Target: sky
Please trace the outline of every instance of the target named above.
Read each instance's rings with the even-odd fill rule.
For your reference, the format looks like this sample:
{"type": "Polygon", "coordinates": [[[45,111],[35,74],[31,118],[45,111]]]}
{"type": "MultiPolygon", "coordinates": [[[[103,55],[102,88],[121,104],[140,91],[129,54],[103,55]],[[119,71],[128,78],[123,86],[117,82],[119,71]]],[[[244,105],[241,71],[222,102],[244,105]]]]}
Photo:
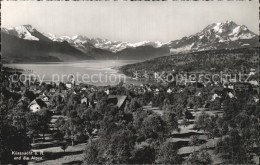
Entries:
{"type": "Polygon", "coordinates": [[[123,1],[116,2],[112,1],[92,2],[88,1],[70,2],[48,1],[39,2],[35,1],[1,1],[1,11],[2,17],[1,19],[2,27],[13,27],[28,24],[32,25],[36,29],[41,32],[50,33],[59,36],[64,36],[83,35],[92,38],[104,38],[117,41],[138,42],[147,40],[154,41],[166,42],[177,39],[197,33],[210,24],[220,22],[224,22],[227,20],[231,20],[240,25],[246,25],[252,31],[257,34],[259,33],[259,15],[258,11],[260,3],[256,0],[250,1],[216,1],[211,2],[201,1],[198,2],[194,1],[169,1],[163,2],[147,2],[143,1],[139,2],[123,1]]]}

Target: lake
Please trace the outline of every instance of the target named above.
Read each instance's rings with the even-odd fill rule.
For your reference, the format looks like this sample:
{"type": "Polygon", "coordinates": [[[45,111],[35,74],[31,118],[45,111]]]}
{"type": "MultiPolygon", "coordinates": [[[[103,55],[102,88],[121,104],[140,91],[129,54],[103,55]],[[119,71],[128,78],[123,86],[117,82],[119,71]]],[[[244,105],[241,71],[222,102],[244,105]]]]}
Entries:
{"type": "Polygon", "coordinates": [[[25,70],[24,74],[28,77],[36,77],[40,81],[49,82],[53,81],[54,82],[67,82],[74,78],[76,83],[85,83],[94,85],[98,86],[113,85],[117,84],[121,81],[126,82],[124,83],[140,84],[140,82],[129,77],[127,77],[123,74],[118,72],[117,67],[128,64],[135,63],[141,61],[133,60],[105,60],[107,61],[101,60],[86,60],[88,61],[66,62],[57,62],[30,64],[6,64],[3,66],[25,70]]]}

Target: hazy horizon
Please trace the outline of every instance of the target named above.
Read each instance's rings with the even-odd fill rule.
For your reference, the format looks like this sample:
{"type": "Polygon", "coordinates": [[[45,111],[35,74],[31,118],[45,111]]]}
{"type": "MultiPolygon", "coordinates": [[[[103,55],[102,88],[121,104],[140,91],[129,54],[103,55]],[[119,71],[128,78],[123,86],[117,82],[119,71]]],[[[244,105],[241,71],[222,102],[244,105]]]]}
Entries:
{"type": "Polygon", "coordinates": [[[2,9],[2,27],[14,27],[26,24],[29,24],[41,32],[54,34],[58,36],[67,36],[82,35],[91,38],[99,38],[117,41],[135,42],[146,41],[144,40],[166,42],[194,34],[200,31],[208,25],[214,23],[229,20],[233,21],[239,25],[245,25],[254,33],[259,34],[259,29],[258,14],[259,4],[257,1],[227,2],[223,1],[215,2],[194,1],[186,2],[174,2],[170,1],[162,2],[122,2],[120,1],[116,2],[112,1],[104,2],[88,2],[84,1],[74,2],[56,2],[10,1],[1,1],[2,9]]]}

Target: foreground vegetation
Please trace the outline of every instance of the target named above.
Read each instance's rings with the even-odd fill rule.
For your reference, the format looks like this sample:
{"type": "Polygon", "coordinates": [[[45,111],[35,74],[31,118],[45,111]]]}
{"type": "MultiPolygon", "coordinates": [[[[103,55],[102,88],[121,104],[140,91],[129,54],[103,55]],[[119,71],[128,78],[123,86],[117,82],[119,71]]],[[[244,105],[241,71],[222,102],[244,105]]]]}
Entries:
{"type": "MultiPolygon", "coordinates": [[[[242,86],[236,86],[232,89],[225,87],[221,84],[214,84],[200,85],[196,83],[184,86],[163,85],[159,84],[154,85],[146,84],[139,86],[127,85],[121,83],[115,86],[97,87],[85,84],[76,85],[68,89],[64,83],[57,85],[53,83],[49,84],[44,83],[38,84],[18,82],[11,82],[8,77],[13,73],[6,71],[1,73],[2,90],[0,124],[1,128],[1,163],[18,163],[12,159],[11,151],[24,151],[37,150],[35,144],[40,140],[46,144],[50,138],[53,145],[60,147],[58,152],[52,152],[44,154],[44,159],[37,163],[52,162],[48,159],[54,160],[73,153],[72,148],[81,143],[86,143],[83,152],[77,150],[76,153],[83,154],[82,160],[72,160],[78,164],[185,164],[215,164],[219,158],[223,164],[246,164],[255,163],[253,158],[259,154],[260,140],[260,125],[259,92],[249,84],[242,86]],[[50,96],[49,105],[36,112],[30,110],[29,105],[35,99],[44,96],[50,96]],[[126,96],[124,103],[120,107],[110,96],[126,96]],[[87,102],[81,102],[87,96],[87,102]],[[54,116],[58,116],[53,123],[54,116]],[[37,88],[33,91],[31,87],[37,88]],[[105,91],[109,90],[109,94],[105,91]]],[[[158,58],[160,63],[157,68],[161,68],[163,58],[158,58]]],[[[184,65],[173,65],[178,69],[183,69],[184,65]]],[[[149,60],[147,67],[154,62],[149,60]]],[[[174,57],[169,57],[168,61],[174,57]]],[[[199,63],[195,63],[191,68],[199,63]]],[[[172,66],[164,65],[169,68],[172,66]]]]}

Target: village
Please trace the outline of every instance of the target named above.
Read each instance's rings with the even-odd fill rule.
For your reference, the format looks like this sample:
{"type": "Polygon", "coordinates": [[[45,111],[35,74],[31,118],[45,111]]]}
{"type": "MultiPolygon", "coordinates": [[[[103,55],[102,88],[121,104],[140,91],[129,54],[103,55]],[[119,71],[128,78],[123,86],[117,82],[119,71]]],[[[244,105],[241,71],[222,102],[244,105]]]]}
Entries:
{"type": "MultiPolygon", "coordinates": [[[[177,153],[182,163],[194,159],[190,156],[195,153],[201,154],[200,151],[210,153],[215,152],[218,141],[227,135],[209,131],[217,126],[209,128],[204,124],[212,120],[214,121],[223,120],[231,113],[239,113],[231,111],[230,106],[227,102],[231,100],[241,100],[246,92],[246,103],[257,107],[252,114],[259,113],[259,84],[254,78],[256,74],[255,70],[251,69],[249,75],[253,76],[246,82],[237,82],[231,79],[226,79],[222,83],[218,82],[198,80],[175,82],[160,82],[154,81],[152,84],[146,83],[139,85],[127,84],[122,82],[114,86],[96,86],[88,84],[78,84],[73,78],[69,81],[65,83],[50,83],[34,81],[34,83],[27,82],[23,83],[21,82],[11,83],[7,73],[3,83],[5,87],[2,93],[3,97],[8,99],[8,104],[12,103],[11,107],[21,107],[34,118],[34,114],[43,113],[43,121],[36,123],[36,127],[32,124],[27,135],[33,138],[31,145],[33,151],[46,153],[42,160],[34,161],[35,164],[44,162],[48,164],[48,159],[54,158],[58,161],[81,163],[84,159],[85,151],[85,145],[100,138],[102,136],[102,124],[96,121],[103,121],[102,116],[111,113],[112,120],[123,115],[123,119],[128,114],[143,113],[152,114],[160,116],[164,119],[170,115],[175,115],[169,122],[178,122],[172,126],[169,135],[165,140],[176,145],[177,153]]],[[[226,162],[226,159],[222,159],[220,154],[216,154],[206,161],[214,161],[214,163],[221,163],[226,162]]],[[[253,153],[247,158],[259,163],[259,157],[257,153],[253,153]]],[[[135,145],[140,146],[145,146],[150,144],[145,140],[137,140],[135,145]]],[[[121,119],[115,123],[122,122],[121,119]]],[[[160,73],[155,73],[155,77],[160,73]]]]}

